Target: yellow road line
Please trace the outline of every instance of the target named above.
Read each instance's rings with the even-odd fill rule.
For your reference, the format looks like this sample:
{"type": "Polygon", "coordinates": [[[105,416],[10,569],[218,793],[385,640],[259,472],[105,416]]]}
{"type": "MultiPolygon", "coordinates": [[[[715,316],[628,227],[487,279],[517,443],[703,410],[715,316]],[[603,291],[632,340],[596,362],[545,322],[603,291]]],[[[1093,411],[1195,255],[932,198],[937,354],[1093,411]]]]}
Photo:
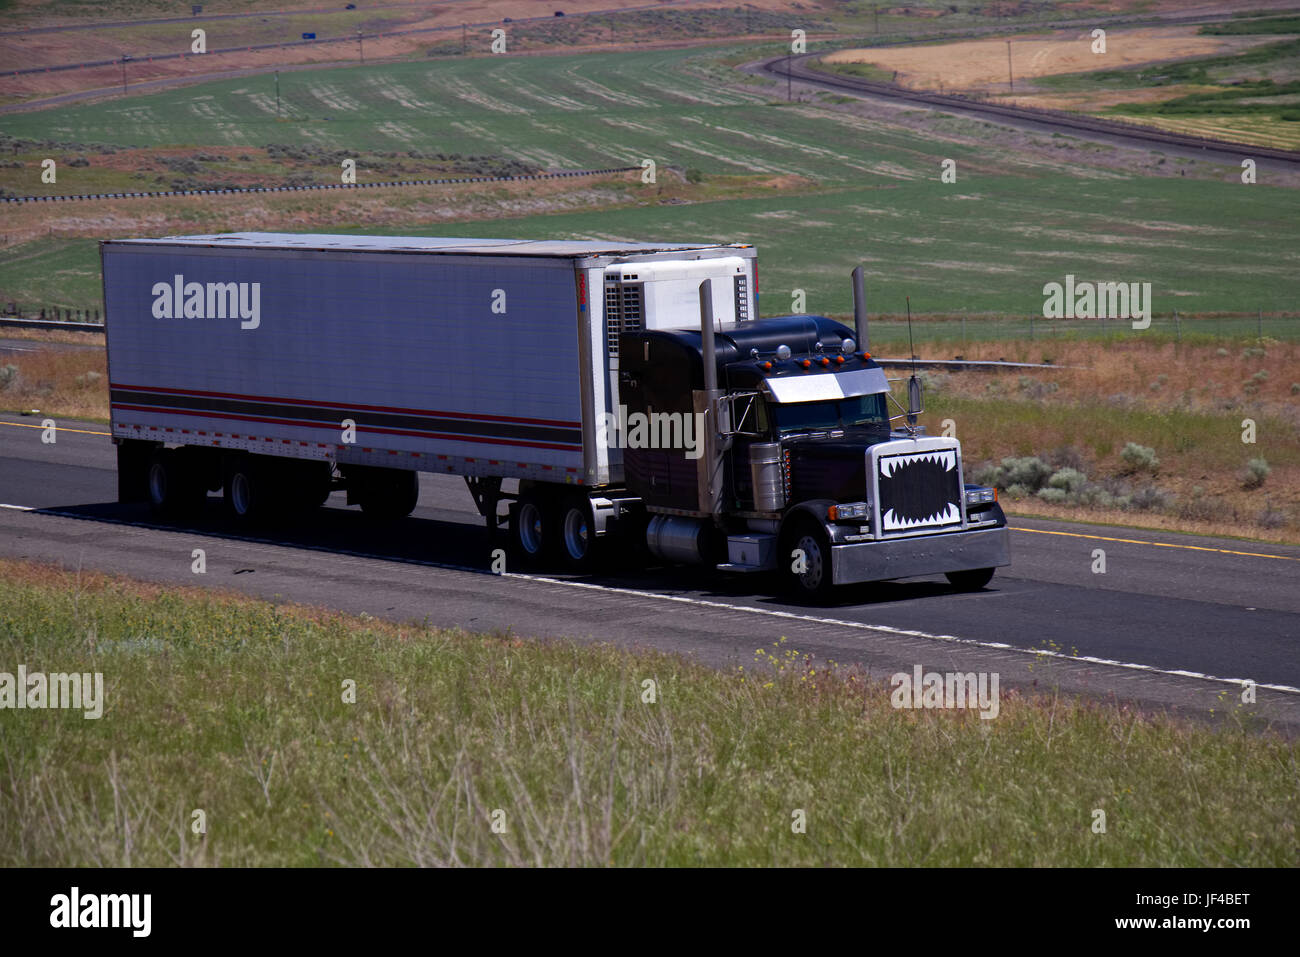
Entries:
{"type": "Polygon", "coordinates": [[[1115,542],[1211,552],[1241,556],[1269,558],[1280,560],[1300,561],[1300,557],[1248,552],[1217,548],[1119,538],[1068,532],[1042,530],[1019,527],[1012,527],[1013,531],[1091,539],[1115,542]]]}
{"type": "MultiPolygon", "coordinates": [[[[86,430],[74,429],[66,427],[57,426],[57,431],[85,434],[104,436],[111,436],[111,433],[86,430]]],[[[0,425],[15,427],[21,427],[35,429],[42,429],[46,427],[40,425],[21,423],[16,423],[0,421],[0,425]]]]}

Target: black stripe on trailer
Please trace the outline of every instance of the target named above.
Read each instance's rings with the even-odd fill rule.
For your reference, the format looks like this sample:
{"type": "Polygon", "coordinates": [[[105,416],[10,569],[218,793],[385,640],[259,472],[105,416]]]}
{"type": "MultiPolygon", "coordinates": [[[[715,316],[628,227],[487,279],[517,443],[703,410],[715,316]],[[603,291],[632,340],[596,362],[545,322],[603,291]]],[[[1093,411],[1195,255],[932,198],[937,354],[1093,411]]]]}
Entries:
{"type": "Polygon", "coordinates": [[[341,419],[352,418],[362,432],[368,427],[430,432],[491,439],[511,439],[567,445],[580,450],[582,442],[581,429],[502,422],[478,421],[449,415],[392,413],[369,411],[353,412],[348,409],[200,396],[177,396],[116,389],[110,391],[110,400],[115,405],[147,407],[163,411],[182,411],[219,416],[229,414],[297,421],[307,425],[323,425],[341,429],[341,419]]]}

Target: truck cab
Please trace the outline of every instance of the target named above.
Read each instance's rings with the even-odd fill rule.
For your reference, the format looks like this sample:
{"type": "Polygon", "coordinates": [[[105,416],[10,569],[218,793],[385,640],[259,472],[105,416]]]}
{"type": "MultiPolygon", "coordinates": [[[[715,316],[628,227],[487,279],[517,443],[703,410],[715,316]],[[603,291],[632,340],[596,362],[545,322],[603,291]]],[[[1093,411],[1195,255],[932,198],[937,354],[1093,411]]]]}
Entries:
{"type": "Polygon", "coordinates": [[[1006,522],[994,490],[963,483],[960,442],[953,438],[928,436],[915,425],[893,426],[906,412],[891,416],[891,385],[879,363],[856,343],[852,329],[824,316],[796,315],[722,324],[714,333],[711,349],[698,329],[656,330],[624,334],[620,342],[619,395],[628,415],[700,414],[706,423],[702,449],[627,447],[623,454],[626,487],[642,500],[648,513],[647,540],[651,552],[667,560],[703,562],[731,572],[779,571],[799,593],[823,597],[839,584],[943,573],[959,588],[980,588],[989,581],[996,567],[1009,563],[1006,522]],[[706,377],[706,353],[713,353],[714,377],[706,377]]]}

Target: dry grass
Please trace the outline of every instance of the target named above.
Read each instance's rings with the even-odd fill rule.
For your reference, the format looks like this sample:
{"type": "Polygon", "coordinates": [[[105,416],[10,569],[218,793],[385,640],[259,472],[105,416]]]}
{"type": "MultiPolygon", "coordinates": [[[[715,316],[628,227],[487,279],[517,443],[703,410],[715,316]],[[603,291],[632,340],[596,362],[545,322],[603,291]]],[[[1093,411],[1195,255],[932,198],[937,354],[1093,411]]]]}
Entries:
{"type": "Polygon", "coordinates": [[[1119,510],[1052,505],[1037,498],[1002,500],[1009,512],[1276,541],[1296,541],[1300,524],[1300,345],[1273,341],[1196,344],[1133,340],[1112,342],[976,343],[954,347],[967,358],[1041,362],[1046,359],[1071,368],[932,375],[925,425],[937,434],[945,417],[954,420],[970,473],[980,462],[1035,455],[1054,465],[1078,468],[1094,481],[1127,482],[1133,491],[1152,486],[1170,498],[1145,510],[1119,510]],[[1154,474],[1132,474],[1119,454],[1129,441],[1155,449],[1160,464],[1154,474]],[[1248,460],[1263,457],[1272,470],[1262,487],[1248,488],[1242,478],[1248,460]],[[1255,422],[1255,443],[1242,442],[1247,418],[1255,422]]]}
{"type": "Polygon", "coordinates": [[[0,371],[0,408],[13,412],[28,412],[35,409],[50,416],[100,422],[108,422],[108,387],[106,357],[102,351],[45,349],[9,357],[0,355],[0,370],[7,366],[17,367],[12,379],[0,371]]]}
{"type": "MultiPolygon", "coordinates": [[[[1011,38],[1012,72],[1017,79],[1101,69],[1115,69],[1138,64],[1229,52],[1276,41],[1275,37],[1197,36],[1197,25],[1150,27],[1107,31],[1107,53],[1092,54],[1090,30],[1065,31],[1048,36],[1017,36],[1011,38]]],[[[825,63],[869,63],[884,70],[897,71],[899,84],[915,88],[955,90],[1006,90],[1008,83],[1007,38],[961,41],[930,46],[841,50],[826,56],[825,63]]]]}
{"type": "Polygon", "coordinates": [[[105,338],[103,332],[85,331],[69,331],[58,329],[42,329],[12,328],[0,325],[0,339],[17,340],[32,342],[79,345],[104,346],[105,338]]]}
{"type": "MultiPolygon", "coordinates": [[[[1300,345],[1294,342],[1225,340],[1178,344],[1167,340],[1150,341],[1134,336],[1111,341],[994,342],[942,343],[925,349],[925,357],[942,358],[960,354],[967,359],[1039,363],[1049,361],[1062,369],[1026,372],[1033,381],[1057,384],[1051,401],[1074,402],[1126,394],[1144,407],[1156,410],[1179,409],[1201,412],[1238,411],[1278,416],[1300,428],[1300,398],[1290,387],[1300,381],[1300,345]]],[[[986,396],[990,380],[1013,385],[1022,373],[1018,370],[1010,375],[978,373],[950,377],[946,391],[965,397],[986,396]]]]}

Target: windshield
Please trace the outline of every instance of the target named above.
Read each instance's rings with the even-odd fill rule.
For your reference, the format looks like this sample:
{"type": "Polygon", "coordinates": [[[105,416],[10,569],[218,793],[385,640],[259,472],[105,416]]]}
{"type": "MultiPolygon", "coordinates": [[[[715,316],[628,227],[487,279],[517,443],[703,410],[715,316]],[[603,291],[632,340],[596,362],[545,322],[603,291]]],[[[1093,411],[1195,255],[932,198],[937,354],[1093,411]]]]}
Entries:
{"type": "Polygon", "coordinates": [[[770,407],[779,433],[838,430],[853,427],[888,428],[886,400],[883,393],[842,399],[802,403],[775,404],[770,407]]]}

